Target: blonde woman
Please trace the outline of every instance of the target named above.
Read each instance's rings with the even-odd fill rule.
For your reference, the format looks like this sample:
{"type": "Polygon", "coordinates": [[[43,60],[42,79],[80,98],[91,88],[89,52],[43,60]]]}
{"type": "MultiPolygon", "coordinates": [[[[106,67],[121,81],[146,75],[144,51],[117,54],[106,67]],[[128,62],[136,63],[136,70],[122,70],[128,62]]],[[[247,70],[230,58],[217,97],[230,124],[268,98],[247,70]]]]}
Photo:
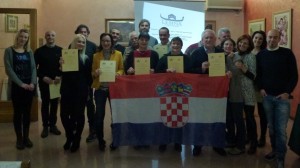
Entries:
{"type": "MultiPolygon", "coordinates": [[[[87,55],[85,55],[86,43],[86,38],[81,34],[76,34],[71,44],[71,49],[78,49],[79,71],[65,72],[62,73],[61,90],[61,119],[63,126],[65,130],[67,140],[64,146],[65,151],[70,149],[71,152],[75,152],[79,149],[80,145],[81,135],[84,127],[85,117],[84,115],[85,107],[88,97],[88,91],[91,81],[91,62],[87,55]]],[[[63,60],[60,62],[63,63],[63,60]]]]}
{"type": "Polygon", "coordinates": [[[29,33],[27,29],[22,29],[17,32],[15,39],[14,45],[10,47],[5,50],[4,58],[5,70],[7,75],[9,79],[9,99],[11,98],[13,105],[14,112],[13,119],[14,127],[17,139],[16,146],[17,149],[21,150],[26,147],[30,148],[34,145],[29,138],[30,117],[31,107],[37,80],[36,77],[36,68],[33,53],[29,46],[29,33]]]}

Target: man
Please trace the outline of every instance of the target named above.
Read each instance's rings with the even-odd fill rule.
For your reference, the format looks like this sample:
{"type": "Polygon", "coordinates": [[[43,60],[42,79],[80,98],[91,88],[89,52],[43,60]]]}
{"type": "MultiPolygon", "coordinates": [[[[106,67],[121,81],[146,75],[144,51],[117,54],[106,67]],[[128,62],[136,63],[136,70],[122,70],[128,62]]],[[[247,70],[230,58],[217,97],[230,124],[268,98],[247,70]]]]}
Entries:
{"type": "MultiPolygon", "coordinates": [[[[224,52],[224,51],[215,47],[216,40],[216,36],[214,31],[209,29],[205,29],[207,30],[204,30],[201,36],[202,37],[201,39],[203,46],[195,50],[191,56],[194,66],[194,72],[200,74],[208,74],[208,69],[209,65],[208,60],[208,53],[217,53],[224,52]]],[[[195,145],[193,149],[193,155],[196,156],[200,155],[202,147],[203,146],[197,145],[195,145]]],[[[226,156],[226,153],[224,149],[223,148],[215,147],[214,146],[214,151],[215,151],[222,156],[226,156]]]]}
{"type": "Polygon", "coordinates": [[[218,30],[218,36],[219,44],[217,46],[220,50],[222,47],[221,45],[223,41],[225,41],[227,39],[231,38],[231,33],[229,29],[225,27],[221,28],[218,30]]]}
{"type": "Polygon", "coordinates": [[[197,43],[192,44],[185,50],[185,54],[189,56],[191,56],[194,51],[202,46],[202,42],[200,41],[197,43]]]}
{"type": "MultiPolygon", "coordinates": [[[[202,44],[201,40],[197,43],[192,44],[186,49],[185,53],[186,55],[191,56],[194,51],[202,46],[202,44]]],[[[208,29],[212,30],[212,26],[213,25],[209,24],[205,27],[205,30],[208,29]]]]}
{"type": "Polygon", "coordinates": [[[163,27],[159,29],[159,36],[161,43],[154,46],[153,49],[154,50],[159,54],[159,58],[160,58],[165,54],[166,54],[170,51],[170,47],[169,36],[170,38],[169,29],[167,27],[163,27]]]}
{"type": "Polygon", "coordinates": [[[129,44],[130,44],[129,46],[125,48],[125,51],[123,57],[124,61],[124,63],[126,59],[130,52],[131,52],[137,49],[138,47],[138,33],[134,31],[133,31],[129,33],[129,41],[130,39],[129,44]]]}
{"type": "Polygon", "coordinates": [[[57,118],[58,98],[50,99],[49,84],[56,84],[60,83],[60,78],[61,74],[59,61],[61,54],[62,48],[56,45],[55,42],[56,33],[53,31],[46,31],[45,36],[46,44],[39,48],[35,52],[35,61],[38,68],[37,73],[39,80],[39,87],[41,95],[42,102],[41,107],[41,111],[43,126],[43,130],[41,134],[42,139],[48,136],[49,126],[50,128],[50,132],[56,135],[60,135],[61,133],[56,126],[57,118]],[[50,105],[50,110],[48,109],[50,105]]]}
{"type": "Polygon", "coordinates": [[[125,47],[120,44],[118,44],[118,42],[120,39],[120,34],[121,32],[117,29],[111,29],[111,30],[110,32],[113,38],[114,46],[114,48],[122,53],[123,56],[125,49],[125,47]]]}
{"type": "MultiPolygon", "coordinates": [[[[89,125],[89,134],[87,138],[86,137],[86,142],[90,142],[94,141],[97,137],[95,132],[94,125],[95,106],[93,100],[93,90],[94,89],[90,88],[89,93],[89,98],[86,104],[87,110],[87,114],[89,125]]],[[[93,58],[93,54],[95,53],[97,48],[96,44],[88,40],[88,36],[89,36],[90,32],[89,28],[86,25],[82,24],[78,26],[75,31],[75,34],[81,34],[85,36],[87,40],[86,41],[86,54],[90,59],[92,63],[93,58]]]]}
{"type": "MultiPolygon", "coordinates": [[[[150,27],[150,21],[146,19],[142,19],[139,23],[139,31],[140,33],[144,32],[149,33],[150,27]]],[[[158,43],[157,39],[152,36],[150,36],[150,39],[148,43],[148,46],[152,47],[157,44],[158,44],[158,43]]]]}
{"type": "Polygon", "coordinates": [[[267,33],[267,48],[261,51],[257,56],[257,81],[258,87],[263,98],[263,106],[267,117],[272,151],[265,156],[265,160],[272,160],[277,159],[277,167],[281,168],[284,167],[284,162],[287,149],[286,144],[287,140],[286,129],[288,121],[290,114],[290,99],[292,98],[291,94],[295,87],[297,83],[298,79],[298,75],[297,66],[294,54],[290,49],[279,47],[278,44],[280,40],[280,31],[273,29],[267,33]]]}

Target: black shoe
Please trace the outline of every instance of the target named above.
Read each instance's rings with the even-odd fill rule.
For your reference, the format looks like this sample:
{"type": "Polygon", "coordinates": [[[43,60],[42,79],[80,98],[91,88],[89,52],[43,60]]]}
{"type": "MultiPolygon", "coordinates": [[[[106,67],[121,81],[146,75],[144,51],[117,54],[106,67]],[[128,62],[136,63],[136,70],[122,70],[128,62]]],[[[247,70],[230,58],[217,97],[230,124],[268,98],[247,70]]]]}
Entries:
{"type": "Polygon", "coordinates": [[[33,146],[33,143],[32,142],[29,138],[25,138],[23,142],[25,147],[30,148],[34,147],[33,146]]]}
{"type": "Polygon", "coordinates": [[[181,152],[182,151],[182,147],[181,144],[175,143],[174,146],[174,150],[178,152],[181,152]]]}
{"type": "Polygon", "coordinates": [[[245,151],[244,149],[240,149],[236,147],[232,148],[231,147],[228,151],[228,154],[233,155],[240,155],[246,152],[245,151]]]}
{"type": "Polygon", "coordinates": [[[103,139],[100,143],[99,141],[99,146],[98,147],[100,151],[105,151],[106,145],[106,143],[103,139]]]}
{"type": "Polygon", "coordinates": [[[167,145],[159,145],[159,151],[161,152],[165,152],[167,148],[167,145]]]}
{"type": "Polygon", "coordinates": [[[48,127],[44,127],[42,132],[41,135],[42,138],[46,138],[48,135],[48,127]]]}
{"type": "Polygon", "coordinates": [[[119,147],[112,145],[114,144],[110,144],[110,150],[113,151],[117,149],[119,147]]]}
{"type": "Polygon", "coordinates": [[[73,153],[77,151],[79,149],[80,145],[80,138],[78,139],[79,138],[75,139],[71,145],[70,150],[71,153],[73,153]]]}
{"type": "Polygon", "coordinates": [[[52,133],[56,135],[61,135],[61,130],[60,132],[56,126],[52,126],[54,127],[50,127],[50,133],[52,133]]]}
{"type": "Polygon", "coordinates": [[[219,148],[213,147],[213,150],[217,153],[222,156],[227,156],[227,155],[226,151],[222,148],[219,148]]]}
{"type": "Polygon", "coordinates": [[[272,152],[269,153],[264,156],[264,159],[268,161],[271,161],[276,159],[276,153],[272,151],[272,152]]]}
{"type": "Polygon", "coordinates": [[[265,146],[266,142],[266,138],[264,137],[260,137],[259,141],[258,142],[257,146],[260,147],[260,148],[265,146]]]}
{"type": "Polygon", "coordinates": [[[193,156],[199,156],[201,154],[202,146],[194,145],[193,151],[192,152],[193,156]]]}
{"type": "Polygon", "coordinates": [[[16,148],[19,150],[21,150],[25,149],[25,148],[24,144],[22,140],[17,140],[16,144],[16,148]]]}
{"type": "Polygon", "coordinates": [[[256,153],[257,146],[257,142],[255,141],[256,142],[251,142],[250,146],[247,152],[247,153],[251,155],[252,154],[256,153]]]}
{"type": "Polygon", "coordinates": [[[135,151],[136,150],[140,150],[143,146],[139,145],[135,145],[137,146],[134,146],[135,151]]]}
{"type": "Polygon", "coordinates": [[[69,150],[71,146],[72,142],[72,141],[67,139],[67,140],[63,147],[65,151],[66,150],[69,150]]]}
{"type": "Polygon", "coordinates": [[[87,144],[88,143],[93,141],[97,139],[97,136],[95,132],[91,132],[86,139],[87,144]]]}
{"type": "Polygon", "coordinates": [[[250,147],[247,152],[249,155],[255,154],[256,152],[256,148],[254,148],[250,147]]]}
{"type": "Polygon", "coordinates": [[[150,145],[143,145],[142,147],[146,149],[149,149],[150,147],[150,145]]]}

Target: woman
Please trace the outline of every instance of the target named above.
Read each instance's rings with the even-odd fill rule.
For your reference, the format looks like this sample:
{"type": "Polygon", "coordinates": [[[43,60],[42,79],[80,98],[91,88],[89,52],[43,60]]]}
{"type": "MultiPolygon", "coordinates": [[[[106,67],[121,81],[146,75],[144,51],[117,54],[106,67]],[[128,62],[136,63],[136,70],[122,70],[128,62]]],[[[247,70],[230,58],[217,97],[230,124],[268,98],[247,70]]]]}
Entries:
{"type": "MultiPolygon", "coordinates": [[[[181,50],[183,45],[182,39],[179,37],[174,37],[171,41],[170,43],[171,51],[163,56],[159,61],[156,68],[155,72],[158,73],[176,73],[176,69],[174,68],[168,68],[168,57],[171,56],[183,57],[184,69],[184,73],[187,73],[191,71],[192,65],[191,61],[187,55],[183,54],[181,50]]],[[[181,144],[177,143],[176,142],[174,147],[175,151],[181,152],[182,148],[181,144]]],[[[159,146],[159,151],[163,152],[166,150],[167,146],[168,145],[164,144],[159,146]]]]}
{"type": "MultiPolygon", "coordinates": [[[[95,100],[96,107],[95,122],[95,127],[98,140],[99,144],[99,150],[103,151],[105,150],[105,146],[104,133],[103,134],[105,112],[106,102],[107,98],[108,99],[110,103],[109,90],[109,83],[107,82],[99,82],[99,76],[101,73],[100,61],[104,60],[115,61],[116,63],[116,76],[123,75],[124,71],[123,64],[123,60],[121,52],[118,51],[113,48],[114,44],[113,43],[113,38],[111,34],[106,33],[102,33],[100,36],[100,44],[98,48],[98,51],[94,54],[93,58],[92,71],[92,75],[93,79],[92,88],[95,88],[94,96],[95,100]]],[[[116,147],[112,146],[111,144],[111,148],[113,151],[116,147]]]]}
{"type": "Polygon", "coordinates": [[[223,41],[222,45],[225,52],[226,58],[226,64],[228,69],[232,74],[230,81],[229,89],[228,104],[226,116],[227,138],[227,142],[229,147],[233,147],[227,152],[233,155],[237,155],[241,154],[245,152],[245,125],[243,117],[244,98],[242,92],[242,81],[241,81],[243,74],[241,70],[235,66],[235,62],[241,61],[241,58],[233,53],[236,44],[233,39],[228,39],[223,41]]]}
{"type": "Polygon", "coordinates": [[[147,33],[145,32],[141,32],[138,38],[138,48],[130,53],[129,54],[127,57],[125,65],[126,74],[131,75],[135,74],[134,63],[134,58],[137,57],[150,57],[150,73],[154,73],[154,71],[156,67],[159,60],[159,58],[158,53],[152,50],[148,49],[148,44],[150,37],[151,36],[147,33]]]}
{"type": "Polygon", "coordinates": [[[168,68],[168,57],[171,56],[183,56],[184,66],[184,73],[188,73],[191,72],[192,65],[191,61],[187,55],[183,54],[181,50],[183,45],[182,39],[179,37],[174,37],[171,41],[171,51],[163,56],[159,61],[156,67],[156,68],[155,72],[158,73],[166,73],[164,72],[171,73],[176,73],[176,69],[172,68],[168,68]]]}
{"type": "MultiPolygon", "coordinates": [[[[63,147],[66,151],[70,149],[71,152],[75,152],[79,149],[80,145],[81,135],[84,127],[85,117],[84,113],[85,109],[85,105],[88,98],[88,91],[91,81],[91,62],[87,55],[85,55],[86,43],[86,38],[80,34],[76,34],[71,44],[71,49],[78,49],[78,58],[79,67],[78,71],[64,72],[62,73],[61,90],[61,119],[63,126],[65,130],[67,140],[63,147]]],[[[63,59],[61,62],[63,63],[63,59]]]]}
{"type": "Polygon", "coordinates": [[[36,68],[33,53],[29,46],[29,33],[27,29],[22,29],[17,32],[15,39],[14,45],[10,47],[5,49],[4,60],[6,73],[9,79],[9,87],[8,94],[12,101],[14,112],[13,119],[14,127],[17,139],[16,146],[17,149],[21,150],[26,147],[30,148],[34,145],[29,138],[30,118],[31,106],[37,81],[36,76],[36,68]]]}
{"type": "Polygon", "coordinates": [[[242,94],[244,99],[244,110],[246,118],[247,133],[249,138],[250,143],[250,147],[247,152],[249,154],[253,154],[256,152],[257,144],[257,139],[256,122],[254,117],[254,113],[256,100],[254,85],[254,80],[256,76],[256,60],[255,56],[250,52],[253,50],[254,46],[251,37],[248,35],[243,35],[238,38],[237,43],[237,48],[238,52],[234,54],[236,55],[235,56],[240,58],[240,61],[235,62],[235,66],[241,71],[243,75],[241,77],[242,94]]]}
{"type": "MultiPolygon", "coordinates": [[[[259,118],[260,116],[260,131],[261,129],[260,137],[258,141],[258,147],[264,147],[266,143],[266,139],[267,123],[266,115],[265,114],[262,103],[262,97],[259,91],[257,89],[256,94],[257,103],[259,118]]],[[[265,49],[267,45],[266,38],[266,34],[265,32],[260,30],[261,31],[255,31],[252,36],[252,38],[254,45],[254,49],[252,50],[252,54],[257,55],[261,50],[265,49]]]]}

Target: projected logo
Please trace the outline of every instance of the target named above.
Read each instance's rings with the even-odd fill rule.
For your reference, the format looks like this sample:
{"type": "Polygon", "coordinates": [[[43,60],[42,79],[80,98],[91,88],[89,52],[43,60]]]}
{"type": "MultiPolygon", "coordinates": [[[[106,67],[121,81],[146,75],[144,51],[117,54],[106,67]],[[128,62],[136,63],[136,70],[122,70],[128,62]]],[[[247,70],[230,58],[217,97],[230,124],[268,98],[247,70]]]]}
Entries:
{"type": "Polygon", "coordinates": [[[160,14],[160,16],[162,20],[162,24],[169,27],[180,27],[182,26],[182,22],[184,19],[184,17],[180,18],[182,19],[178,19],[177,20],[176,15],[172,14],[170,14],[166,17],[165,17],[160,14]]]}

